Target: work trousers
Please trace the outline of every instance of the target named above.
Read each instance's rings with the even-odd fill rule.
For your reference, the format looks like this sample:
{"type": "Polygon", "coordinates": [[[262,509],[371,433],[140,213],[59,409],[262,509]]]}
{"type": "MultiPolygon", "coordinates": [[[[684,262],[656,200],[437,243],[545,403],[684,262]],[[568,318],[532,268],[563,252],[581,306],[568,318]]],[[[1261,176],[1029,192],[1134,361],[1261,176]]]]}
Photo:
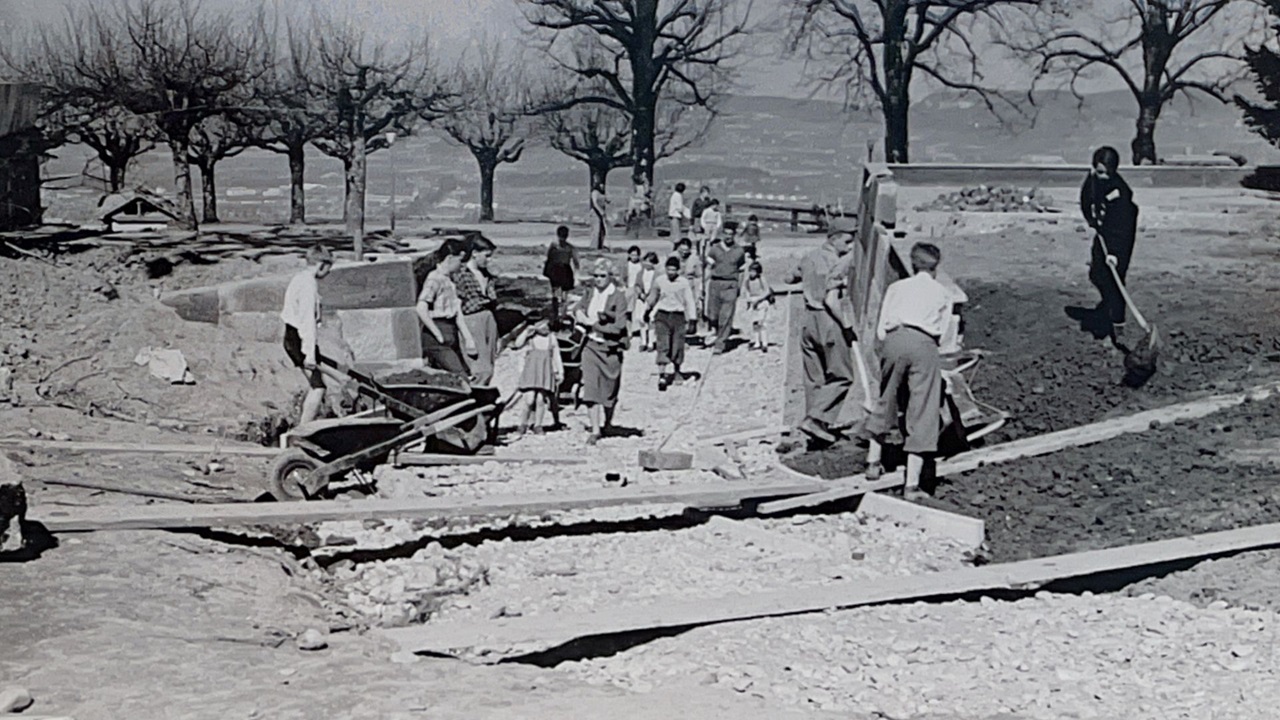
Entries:
{"type": "Polygon", "coordinates": [[[653,314],[653,325],[656,337],[657,353],[656,362],[660,367],[671,363],[678,370],[684,362],[687,324],[684,312],[668,311],[658,311],[653,314]]]}
{"type": "Polygon", "coordinates": [[[673,244],[682,238],[681,232],[682,228],[681,217],[669,217],[670,225],[671,239],[673,244]]]}
{"type": "Polygon", "coordinates": [[[496,319],[491,309],[464,315],[463,319],[469,330],[478,352],[477,356],[464,358],[475,383],[481,385],[489,385],[493,377],[497,348],[498,333],[496,319]]]}
{"type": "MultiPolygon", "coordinates": [[[[1106,262],[1106,254],[1095,236],[1092,245],[1089,279],[1099,292],[1101,299],[1097,309],[1114,324],[1124,323],[1126,318],[1126,306],[1122,295],[1106,262]]],[[[1133,238],[1106,238],[1107,248],[1117,259],[1116,269],[1122,281],[1125,281],[1133,249],[1133,238]]]]}
{"type": "Polygon", "coordinates": [[[936,452],[941,428],[942,387],[941,362],[937,341],[923,331],[909,327],[900,327],[889,332],[881,347],[881,365],[879,399],[867,422],[866,429],[872,437],[883,439],[897,423],[900,410],[905,403],[905,416],[903,425],[904,451],[917,454],[936,452]]]}
{"type": "Polygon", "coordinates": [[[425,358],[431,366],[443,370],[467,376],[469,371],[463,359],[459,330],[456,321],[452,319],[437,318],[433,320],[441,333],[443,339],[439,340],[424,326],[422,332],[422,339],[425,358]]]}
{"type": "Polygon", "coordinates": [[[604,247],[607,230],[606,216],[592,209],[592,213],[594,221],[592,240],[593,242],[593,247],[600,248],[604,247]]]}
{"type": "Polygon", "coordinates": [[[843,329],[827,309],[806,308],[801,333],[801,349],[804,374],[806,416],[830,426],[836,424],[846,399],[855,379],[851,346],[843,329]]]}
{"type": "Polygon", "coordinates": [[[740,287],[738,279],[723,279],[711,278],[708,285],[707,314],[708,319],[716,333],[714,346],[717,351],[723,351],[732,328],[740,287]]]}

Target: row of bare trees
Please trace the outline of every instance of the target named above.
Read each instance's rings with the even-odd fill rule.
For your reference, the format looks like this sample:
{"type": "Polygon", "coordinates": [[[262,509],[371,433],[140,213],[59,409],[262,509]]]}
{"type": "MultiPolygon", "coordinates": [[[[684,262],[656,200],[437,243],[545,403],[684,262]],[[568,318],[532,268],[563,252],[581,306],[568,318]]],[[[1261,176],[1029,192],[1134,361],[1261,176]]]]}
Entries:
{"type": "MultiPolygon", "coordinates": [[[[245,17],[212,11],[195,0],[117,0],[70,14],[62,27],[44,29],[28,47],[0,50],[12,71],[45,89],[46,111],[41,119],[49,146],[79,141],[98,153],[114,191],[123,187],[130,160],[162,143],[171,151],[181,224],[196,227],[191,167],[201,175],[204,222],[217,221],[216,165],[252,146],[287,156],[291,181],[290,222],[305,222],[304,162],[309,145],[342,162],[345,180],[344,217],[357,241],[363,236],[366,157],[428,124],[471,151],[480,173],[482,220],[493,218],[494,177],[499,166],[517,161],[535,136],[587,166],[592,187],[602,187],[611,170],[630,166],[633,186],[652,192],[655,164],[703,138],[733,84],[743,49],[751,34],[752,0],[514,0],[522,8],[537,59],[480,38],[457,68],[436,63],[425,42],[374,42],[370,30],[315,13],[305,22],[283,23],[263,13],[245,17]]],[[[876,105],[883,114],[885,155],[889,161],[908,162],[911,98],[920,81],[978,95],[993,112],[1031,112],[1031,102],[986,79],[992,62],[1030,62],[1033,90],[1056,80],[1078,94],[1081,81],[1110,72],[1132,91],[1137,107],[1133,162],[1156,162],[1155,131],[1162,107],[1177,94],[1199,92],[1223,101],[1242,66],[1237,60],[1261,26],[1258,0],[787,0],[790,54],[806,57],[809,83],[845,87],[850,105],[876,105]]]]}

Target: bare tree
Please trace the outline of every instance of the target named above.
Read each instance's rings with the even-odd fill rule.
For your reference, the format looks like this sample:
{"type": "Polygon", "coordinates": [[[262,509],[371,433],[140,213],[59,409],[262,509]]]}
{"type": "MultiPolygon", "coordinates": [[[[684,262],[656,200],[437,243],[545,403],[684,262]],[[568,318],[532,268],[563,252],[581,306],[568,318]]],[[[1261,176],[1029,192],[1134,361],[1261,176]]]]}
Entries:
{"type": "Polygon", "coordinates": [[[734,74],[733,60],[747,32],[752,0],[549,0],[521,0],[527,21],[544,36],[546,52],[563,67],[587,82],[589,90],[543,107],[546,111],[561,110],[580,104],[600,104],[625,113],[631,118],[632,185],[652,188],[655,162],[658,158],[659,104],[664,100],[714,111],[718,100],[727,92],[734,74]],[[592,47],[590,52],[582,52],[584,42],[592,47]]]}
{"type": "Polygon", "coordinates": [[[269,56],[265,58],[266,66],[252,92],[255,99],[245,121],[254,128],[253,143],[256,147],[287,156],[290,173],[290,224],[305,224],[306,218],[305,185],[306,147],[323,136],[330,128],[325,110],[332,105],[331,98],[314,93],[308,79],[317,71],[316,56],[309,42],[311,35],[302,28],[288,27],[285,45],[271,48],[269,56]]]}
{"type": "Polygon", "coordinates": [[[253,129],[232,114],[206,118],[192,129],[189,147],[190,162],[198,168],[201,178],[201,192],[203,204],[202,222],[207,223],[220,222],[217,206],[216,166],[218,162],[236,156],[254,144],[253,129]]]}
{"type": "Polygon", "coordinates": [[[1029,23],[1017,29],[1016,40],[1006,41],[1009,46],[1038,60],[1038,78],[1063,77],[1074,94],[1081,97],[1077,84],[1094,70],[1115,73],[1134,97],[1139,109],[1131,147],[1133,164],[1157,163],[1155,134],[1163,107],[1178,94],[1190,96],[1194,91],[1225,103],[1230,86],[1242,77],[1243,68],[1240,62],[1245,40],[1259,27],[1261,11],[1252,0],[1126,0],[1102,6],[1092,2],[1054,12],[1039,11],[1031,14],[1029,23]]]}
{"type": "MultiPolygon", "coordinates": [[[[631,119],[628,114],[610,106],[598,104],[584,104],[544,114],[544,128],[554,149],[588,166],[589,176],[588,189],[595,187],[606,188],[608,175],[612,170],[632,165],[632,155],[629,143],[631,135],[631,119]]],[[[677,103],[666,103],[658,109],[659,127],[655,144],[655,159],[661,160],[672,156],[704,139],[714,117],[713,113],[701,112],[701,118],[695,117],[697,109],[677,103]]]]}
{"type": "Polygon", "coordinates": [[[357,258],[363,255],[364,216],[367,154],[390,146],[385,134],[388,130],[409,135],[415,121],[435,108],[445,105],[450,96],[433,75],[425,42],[395,48],[388,44],[370,41],[355,27],[332,20],[316,18],[305,39],[314,53],[314,65],[304,78],[307,93],[324,111],[324,127],[312,144],[326,154],[343,162],[345,185],[344,219],[355,244],[357,258]]]}
{"type": "Polygon", "coordinates": [[[83,99],[74,99],[65,93],[51,91],[45,97],[42,114],[38,120],[46,146],[51,148],[70,143],[80,143],[92,149],[107,172],[106,182],[108,190],[113,193],[121,192],[125,186],[127,172],[134,159],[154,148],[157,130],[148,118],[136,115],[118,106],[93,103],[83,103],[83,99]]]}
{"type": "Polygon", "coordinates": [[[261,50],[261,36],[251,24],[237,22],[230,13],[209,13],[195,0],[120,0],[108,9],[88,4],[82,12],[71,12],[61,31],[45,33],[38,44],[38,62],[45,63],[47,73],[61,86],[81,97],[110,106],[119,106],[134,114],[152,119],[171,150],[181,227],[197,228],[191,185],[189,148],[192,129],[206,118],[225,112],[224,100],[251,82],[253,69],[263,65],[253,59],[261,50]]]}
{"type": "Polygon", "coordinates": [[[1011,6],[1037,4],[1040,0],[788,0],[791,12],[789,52],[802,55],[817,68],[816,83],[844,83],[847,104],[858,105],[871,100],[879,106],[883,117],[885,159],[902,164],[909,161],[909,117],[912,82],[922,76],[948,88],[976,94],[993,114],[1000,108],[1019,109],[1008,95],[985,85],[979,61],[982,50],[971,38],[980,21],[1001,22],[1000,12],[1011,6]]]}
{"type": "Polygon", "coordinates": [[[521,53],[505,54],[497,44],[482,39],[473,60],[465,55],[455,75],[462,105],[455,111],[439,119],[439,127],[452,139],[469,150],[477,162],[480,175],[480,222],[494,221],[494,181],[497,168],[502,164],[518,162],[523,152],[526,140],[534,130],[534,123],[525,112],[529,105],[530,77],[521,53]]]}

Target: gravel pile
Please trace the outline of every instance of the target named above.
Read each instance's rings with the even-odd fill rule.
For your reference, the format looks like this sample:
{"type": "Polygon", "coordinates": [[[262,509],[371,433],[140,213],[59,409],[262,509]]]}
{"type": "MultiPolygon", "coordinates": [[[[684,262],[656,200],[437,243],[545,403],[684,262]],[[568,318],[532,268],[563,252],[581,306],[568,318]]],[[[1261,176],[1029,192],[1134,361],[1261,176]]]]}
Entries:
{"type": "Polygon", "coordinates": [[[701,628],[602,659],[562,664],[558,669],[584,680],[645,692],[657,686],[703,684],[769,699],[781,704],[892,718],[926,717],[947,712],[961,717],[1076,718],[1263,718],[1280,689],[1279,664],[1274,647],[1280,617],[1270,612],[1231,608],[1219,601],[1205,610],[1166,597],[1064,596],[1041,593],[1031,600],[888,606],[793,618],[770,619],[701,628]]]}
{"type": "Polygon", "coordinates": [[[941,211],[996,212],[1032,212],[1039,213],[1052,212],[1053,198],[1047,193],[1035,188],[1026,191],[1010,186],[994,186],[980,185],[941,195],[931,202],[917,207],[916,211],[941,211]]]}

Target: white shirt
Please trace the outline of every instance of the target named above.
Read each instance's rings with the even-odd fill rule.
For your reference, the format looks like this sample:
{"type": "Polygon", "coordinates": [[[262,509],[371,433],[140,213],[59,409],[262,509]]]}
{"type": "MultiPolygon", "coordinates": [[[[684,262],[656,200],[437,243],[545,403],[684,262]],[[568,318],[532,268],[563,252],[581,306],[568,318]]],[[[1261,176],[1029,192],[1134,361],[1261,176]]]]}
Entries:
{"type": "Polygon", "coordinates": [[[586,309],[585,316],[589,324],[593,326],[599,322],[599,316],[606,308],[609,300],[616,289],[616,285],[611,283],[605,290],[595,289],[586,309]]]}
{"type": "Polygon", "coordinates": [[[317,329],[320,314],[318,282],[315,276],[316,268],[311,267],[296,274],[291,280],[286,290],[284,302],[280,317],[284,323],[294,327],[298,332],[306,359],[315,362],[317,329]]]}
{"type": "Polygon", "coordinates": [[[690,210],[685,207],[682,193],[677,191],[672,193],[669,204],[668,213],[668,218],[687,218],[690,214],[690,210]]]}
{"type": "Polygon", "coordinates": [[[940,340],[949,325],[953,302],[946,288],[927,272],[920,272],[912,277],[894,282],[888,288],[881,306],[877,335],[882,341],[889,331],[904,326],[914,327],[940,340]]]}
{"type": "Polygon", "coordinates": [[[700,220],[703,231],[707,233],[713,233],[718,232],[722,222],[722,213],[714,206],[709,206],[702,213],[700,220]]]}

